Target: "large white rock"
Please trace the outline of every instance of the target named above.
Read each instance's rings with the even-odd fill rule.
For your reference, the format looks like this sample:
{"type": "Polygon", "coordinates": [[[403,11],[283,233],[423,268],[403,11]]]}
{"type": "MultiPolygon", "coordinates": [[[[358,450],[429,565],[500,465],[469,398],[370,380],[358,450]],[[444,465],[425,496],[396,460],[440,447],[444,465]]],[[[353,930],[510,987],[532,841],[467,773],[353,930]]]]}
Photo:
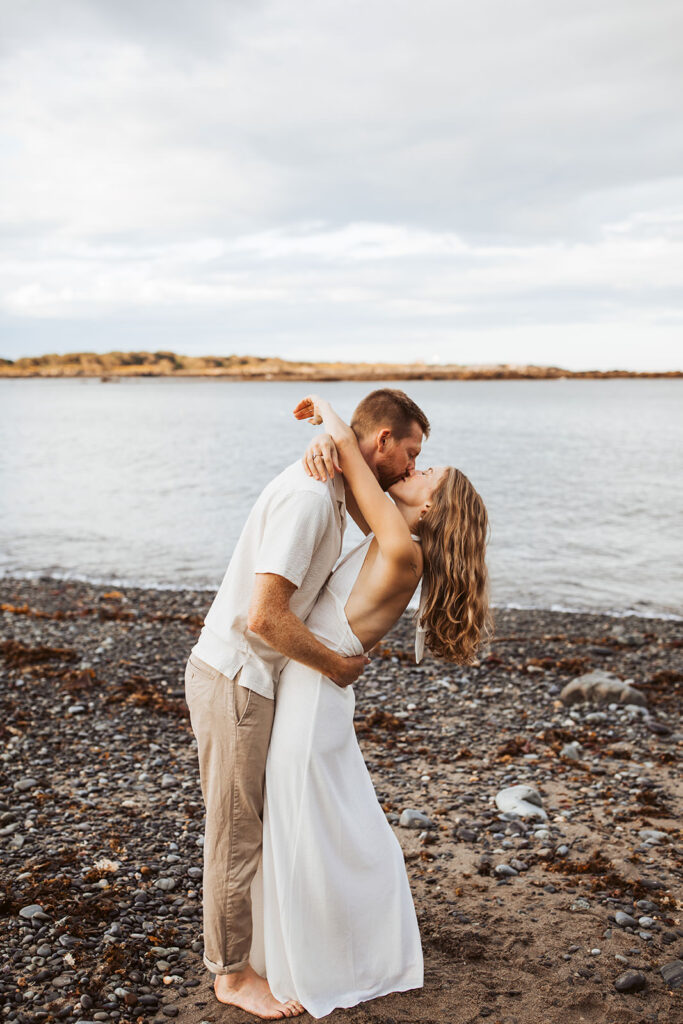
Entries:
{"type": "Polygon", "coordinates": [[[560,700],[565,704],[569,705],[582,701],[591,701],[595,703],[607,703],[611,702],[626,705],[634,705],[645,706],[647,702],[643,694],[630,685],[611,673],[599,670],[578,677],[565,685],[560,694],[560,700]]]}
{"type": "Polygon", "coordinates": [[[539,818],[546,821],[549,817],[542,806],[542,801],[539,793],[533,788],[527,785],[521,784],[514,786],[508,787],[498,792],[495,798],[495,803],[502,812],[513,812],[524,818],[539,818]]]}
{"type": "Polygon", "coordinates": [[[399,820],[399,826],[405,828],[419,829],[432,828],[436,828],[435,823],[426,815],[418,810],[406,808],[402,813],[399,820]]]}

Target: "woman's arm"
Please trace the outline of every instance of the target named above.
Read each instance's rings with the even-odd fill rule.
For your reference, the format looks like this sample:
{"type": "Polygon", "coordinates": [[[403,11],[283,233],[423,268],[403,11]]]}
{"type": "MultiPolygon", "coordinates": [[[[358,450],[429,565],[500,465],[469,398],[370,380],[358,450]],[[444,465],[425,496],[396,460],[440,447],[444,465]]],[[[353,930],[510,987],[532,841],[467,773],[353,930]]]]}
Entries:
{"type": "Polygon", "coordinates": [[[412,547],[408,525],[390,498],[383,491],[360,451],[356,437],[352,430],[336,413],[328,402],[315,395],[309,395],[293,410],[296,419],[307,419],[314,425],[322,423],[325,429],[331,436],[337,449],[343,474],[356,500],[359,510],[370,530],[374,533],[382,553],[393,560],[403,561],[412,557],[412,547]]]}
{"type": "MultiPolygon", "coordinates": [[[[342,473],[339,464],[339,456],[333,440],[329,434],[322,433],[315,436],[308,446],[302,460],[303,465],[309,476],[324,482],[329,475],[331,480],[336,472],[342,473]]],[[[350,486],[346,491],[346,507],[349,514],[362,532],[366,535],[371,531],[361,512],[350,486]]]]}

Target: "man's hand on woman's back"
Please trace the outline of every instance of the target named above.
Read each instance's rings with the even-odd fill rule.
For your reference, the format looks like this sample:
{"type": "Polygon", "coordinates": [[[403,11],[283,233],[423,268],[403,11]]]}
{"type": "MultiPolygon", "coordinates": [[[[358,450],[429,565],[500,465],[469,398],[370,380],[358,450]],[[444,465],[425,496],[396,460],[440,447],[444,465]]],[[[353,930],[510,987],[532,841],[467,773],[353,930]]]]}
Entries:
{"type": "Polygon", "coordinates": [[[334,683],[343,688],[356,682],[371,660],[365,655],[358,656],[342,657],[339,671],[329,677],[334,683]]]}
{"type": "Polygon", "coordinates": [[[370,661],[366,656],[344,657],[324,645],[320,641],[294,613],[289,605],[296,588],[290,581],[276,574],[256,572],[249,610],[248,629],[258,635],[271,647],[286,657],[300,662],[319,671],[341,687],[352,685],[370,661]]]}

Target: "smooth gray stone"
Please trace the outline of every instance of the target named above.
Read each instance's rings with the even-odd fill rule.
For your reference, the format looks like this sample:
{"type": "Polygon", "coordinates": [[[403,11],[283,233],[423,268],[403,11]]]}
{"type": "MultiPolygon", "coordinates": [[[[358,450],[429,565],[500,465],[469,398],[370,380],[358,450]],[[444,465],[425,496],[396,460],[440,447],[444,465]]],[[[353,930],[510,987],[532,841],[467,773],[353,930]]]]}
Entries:
{"type": "Polygon", "coordinates": [[[456,837],[463,842],[475,842],[478,837],[478,833],[471,829],[465,827],[457,828],[456,837]]]}
{"type": "Polygon", "coordinates": [[[173,787],[177,785],[176,777],[168,773],[163,773],[161,781],[161,788],[169,788],[173,787]]]}
{"type": "Polygon", "coordinates": [[[643,694],[613,674],[605,671],[598,670],[576,678],[564,686],[560,694],[560,699],[564,704],[571,705],[580,701],[609,702],[620,704],[633,704],[639,706],[646,706],[646,700],[643,694]]]}
{"type": "Polygon", "coordinates": [[[20,909],[19,914],[23,919],[30,920],[36,918],[39,920],[49,920],[49,917],[44,912],[41,906],[36,904],[30,905],[20,909]]]}
{"type": "Polygon", "coordinates": [[[171,878],[165,878],[163,877],[156,880],[155,884],[157,888],[161,889],[163,891],[169,891],[174,890],[176,883],[175,879],[171,878]]]}
{"type": "Polygon", "coordinates": [[[642,990],[646,985],[646,978],[641,972],[631,970],[623,973],[614,981],[614,987],[621,992],[633,992],[642,990]]]}
{"type": "Polygon", "coordinates": [[[513,877],[518,875],[518,871],[514,868],[509,865],[505,864],[498,864],[494,869],[494,873],[500,876],[505,877],[513,877]]]}
{"type": "Polygon", "coordinates": [[[660,830],[652,829],[641,829],[638,834],[643,841],[658,844],[662,842],[666,842],[670,839],[667,833],[660,830]]]}
{"type": "Polygon", "coordinates": [[[38,785],[38,781],[31,777],[26,777],[17,781],[14,785],[14,787],[17,791],[22,792],[26,791],[38,785]]]}
{"type": "Polygon", "coordinates": [[[660,972],[664,981],[668,987],[674,989],[683,985],[683,961],[678,959],[665,964],[660,968],[660,972]]]}
{"type": "Polygon", "coordinates": [[[57,988],[63,988],[69,986],[75,982],[75,978],[73,976],[61,975],[52,980],[51,985],[57,988]]]}
{"type": "Polygon", "coordinates": [[[649,716],[645,721],[646,727],[652,732],[657,735],[664,736],[669,736],[671,733],[671,728],[664,723],[649,716]]]}
{"type": "Polygon", "coordinates": [[[537,790],[530,786],[523,784],[503,788],[496,794],[495,799],[496,806],[503,812],[515,812],[522,818],[534,817],[547,821],[547,814],[542,805],[542,799],[537,790]]]}
{"type": "Polygon", "coordinates": [[[432,828],[436,828],[435,823],[427,816],[418,810],[406,808],[401,814],[399,821],[399,827],[417,829],[432,828]]]}
{"type": "Polygon", "coordinates": [[[632,916],[621,911],[617,911],[615,914],[615,922],[621,927],[637,927],[637,922],[632,916]]]}

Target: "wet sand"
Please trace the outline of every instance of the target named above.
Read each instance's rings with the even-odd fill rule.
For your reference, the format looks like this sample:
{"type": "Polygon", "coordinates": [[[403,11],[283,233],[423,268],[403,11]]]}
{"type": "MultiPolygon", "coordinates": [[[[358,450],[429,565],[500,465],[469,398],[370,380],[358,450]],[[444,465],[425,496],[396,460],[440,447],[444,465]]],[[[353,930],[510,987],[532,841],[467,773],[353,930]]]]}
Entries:
{"type": "MultiPolygon", "coordinates": [[[[430,659],[414,666],[411,623],[405,619],[374,653],[372,664],[356,688],[358,736],[380,800],[403,848],[421,927],[425,957],[425,989],[337,1011],[326,1020],[354,1022],[499,1022],[507,1024],[622,1024],[648,1021],[667,1024],[683,1019],[683,988],[663,978],[661,968],[683,957],[680,751],[683,626],[680,622],[534,611],[498,611],[496,640],[478,665],[459,669],[430,659]],[[559,693],[572,678],[600,669],[633,681],[645,705],[562,704],[559,693]],[[501,788],[519,783],[536,787],[549,818],[543,830],[531,819],[503,820],[493,800],[501,788]],[[426,813],[435,827],[407,830],[396,823],[406,807],[426,813]],[[613,983],[629,969],[642,973],[642,990],[619,993],[613,983]],[[616,924],[617,913],[632,915],[634,926],[616,924]],[[500,864],[518,873],[500,876],[500,864]]],[[[216,1003],[201,958],[201,848],[203,814],[194,747],[183,692],[183,666],[212,597],[211,593],[116,589],[71,582],[2,580],[0,659],[0,848],[3,860],[0,881],[0,1006],[9,1021],[206,1021],[233,1024],[254,1018],[216,1003]]]]}

